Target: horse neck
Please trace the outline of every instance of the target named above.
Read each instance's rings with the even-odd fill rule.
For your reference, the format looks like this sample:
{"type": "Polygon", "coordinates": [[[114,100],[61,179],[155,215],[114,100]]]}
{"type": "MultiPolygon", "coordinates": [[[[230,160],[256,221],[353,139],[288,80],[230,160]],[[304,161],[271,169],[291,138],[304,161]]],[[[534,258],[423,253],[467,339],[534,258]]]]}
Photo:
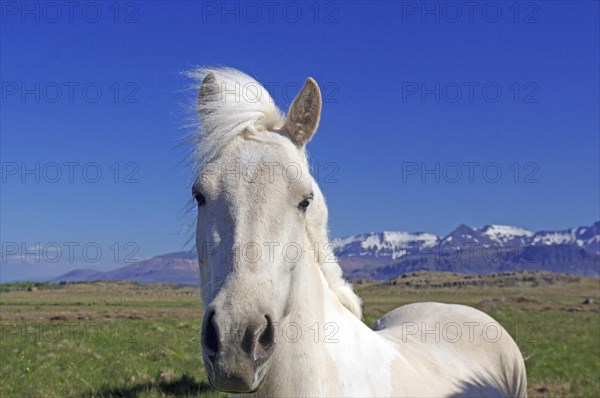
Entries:
{"type": "Polygon", "coordinates": [[[291,297],[292,307],[288,315],[279,326],[277,346],[271,366],[261,393],[266,396],[307,396],[342,395],[341,385],[344,381],[344,377],[361,372],[365,373],[364,364],[360,358],[351,364],[344,360],[343,371],[340,366],[340,357],[347,357],[347,353],[355,351],[356,345],[372,337],[373,332],[340,303],[338,299],[330,289],[320,269],[320,265],[312,260],[310,256],[306,256],[304,263],[298,264],[297,285],[295,297],[291,297]],[[301,337],[297,340],[296,333],[299,329],[301,337]]]}

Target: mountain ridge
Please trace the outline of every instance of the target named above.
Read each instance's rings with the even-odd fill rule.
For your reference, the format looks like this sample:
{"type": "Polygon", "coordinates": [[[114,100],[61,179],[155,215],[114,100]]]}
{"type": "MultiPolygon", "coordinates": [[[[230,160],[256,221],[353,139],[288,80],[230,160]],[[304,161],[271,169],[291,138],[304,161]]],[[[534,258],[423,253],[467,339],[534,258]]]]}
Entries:
{"type": "MultiPolygon", "coordinates": [[[[600,277],[600,220],[591,225],[563,230],[534,232],[520,227],[492,224],[477,229],[462,224],[442,237],[425,232],[387,231],[365,233],[334,239],[330,242],[346,277],[350,279],[371,279],[384,280],[396,277],[406,272],[421,271],[444,271],[477,274],[486,274],[505,271],[536,270],[567,273],[595,277],[600,277]]],[[[89,269],[76,269],[57,277],[52,281],[132,280],[144,283],[169,283],[199,285],[199,273],[195,251],[169,253],[131,264],[114,270],[102,272],[89,269]]]]}

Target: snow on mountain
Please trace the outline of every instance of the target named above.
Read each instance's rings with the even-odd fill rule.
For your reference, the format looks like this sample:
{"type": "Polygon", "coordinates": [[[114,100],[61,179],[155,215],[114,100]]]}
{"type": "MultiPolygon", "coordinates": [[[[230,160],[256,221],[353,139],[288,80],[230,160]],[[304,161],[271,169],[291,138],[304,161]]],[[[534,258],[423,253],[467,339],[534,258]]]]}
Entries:
{"type": "Polygon", "coordinates": [[[349,257],[357,255],[369,255],[377,257],[389,257],[395,260],[411,251],[417,250],[423,247],[432,247],[436,245],[439,239],[436,235],[428,233],[412,233],[400,231],[383,231],[385,232],[370,233],[333,240],[331,243],[335,252],[340,256],[345,255],[349,257]]]}
{"type": "Polygon", "coordinates": [[[576,237],[572,228],[571,230],[554,232],[540,232],[536,233],[532,240],[533,245],[539,244],[544,245],[569,244],[576,241],[576,237]]]}
{"type": "Polygon", "coordinates": [[[572,244],[597,253],[600,253],[600,222],[595,222],[592,226],[588,227],[571,228],[571,229],[560,231],[541,231],[534,234],[530,244],[535,245],[547,245],[568,244],[572,244]]]}
{"type": "Polygon", "coordinates": [[[577,240],[582,242],[583,246],[588,250],[600,254],[600,220],[589,227],[583,227],[579,229],[578,236],[577,240]]]}
{"type": "Polygon", "coordinates": [[[370,250],[374,250],[377,252],[388,250],[402,250],[408,246],[406,245],[416,243],[421,246],[428,247],[434,246],[437,243],[438,237],[432,234],[424,233],[412,233],[396,231],[385,231],[381,233],[371,234],[360,244],[365,249],[370,250]]]}
{"type": "Polygon", "coordinates": [[[492,224],[484,227],[480,230],[480,232],[494,242],[501,244],[514,244],[512,243],[528,244],[529,240],[534,234],[534,232],[518,227],[492,224]]]}

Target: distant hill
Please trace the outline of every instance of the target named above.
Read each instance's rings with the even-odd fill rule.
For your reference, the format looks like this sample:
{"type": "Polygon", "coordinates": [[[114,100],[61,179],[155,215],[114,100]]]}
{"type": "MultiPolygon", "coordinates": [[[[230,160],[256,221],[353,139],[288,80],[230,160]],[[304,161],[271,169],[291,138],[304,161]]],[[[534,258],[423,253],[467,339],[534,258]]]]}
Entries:
{"type": "MultiPolygon", "coordinates": [[[[368,233],[332,240],[332,245],[347,279],[364,279],[387,280],[409,272],[424,271],[454,272],[480,275],[523,270],[537,270],[596,277],[600,276],[600,221],[588,227],[573,228],[561,231],[543,231],[535,232],[512,226],[490,225],[475,229],[463,224],[443,237],[421,232],[414,233],[394,231],[368,233]]],[[[55,278],[54,281],[130,280],[145,283],[167,283],[199,285],[199,272],[195,252],[176,252],[155,257],[106,272],[84,269],[75,270],[55,278]]]]}
{"type": "Polygon", "coordinates": [[[68,281],[121,280],[125,280],[136,281],[142,283],[169,283],[191,285],[199,285],[199,272],[198,265],[195,253],[187,252],[176,252],[150,258],[150,259],[134,263],[114,270],[103,272],[87,269],[79,269],[69,272],[58,277],[53,280],[55,282],[68,281]]]}

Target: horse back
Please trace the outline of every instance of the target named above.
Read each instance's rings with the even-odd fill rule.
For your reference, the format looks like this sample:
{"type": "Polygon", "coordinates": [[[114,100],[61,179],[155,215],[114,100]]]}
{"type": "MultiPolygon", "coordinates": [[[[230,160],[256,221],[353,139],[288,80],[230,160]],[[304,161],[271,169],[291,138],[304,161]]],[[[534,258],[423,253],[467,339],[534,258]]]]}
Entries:
{"type": "Polygon", "coordinates": [[[474,308],[462,305],[424,302],[406,305],[395,309],[378,320],[374,328],[377,334],[393,342],[403,357],[416,366],[416,371],[422,373],[425,379],[447,380],[448,385],[459,386],[446,396],[499,396],[526,397],[526,372],[523,358],[515,342],[508,332],[496,321],[488,315],[474,308]]]}

